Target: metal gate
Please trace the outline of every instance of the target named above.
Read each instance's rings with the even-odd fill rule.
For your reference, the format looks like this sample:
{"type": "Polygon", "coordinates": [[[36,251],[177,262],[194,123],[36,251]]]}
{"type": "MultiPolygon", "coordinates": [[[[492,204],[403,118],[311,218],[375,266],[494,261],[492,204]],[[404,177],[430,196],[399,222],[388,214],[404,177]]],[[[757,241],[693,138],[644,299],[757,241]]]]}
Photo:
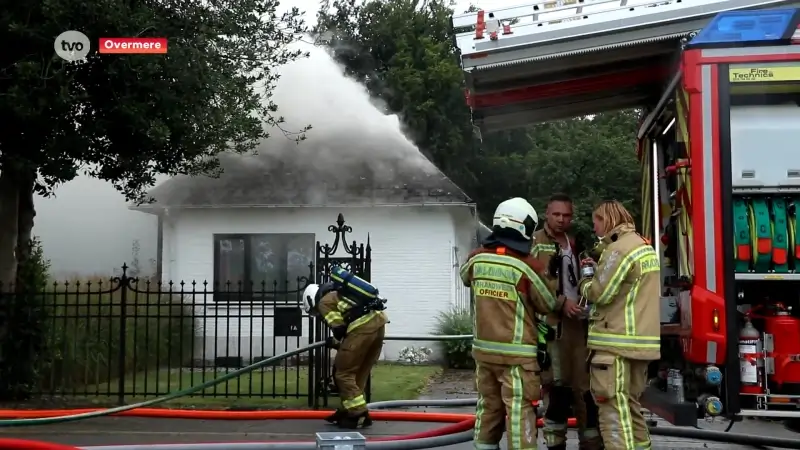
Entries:
{"type": "MultiPolygon", "coordinates": [[[[353,232],[352,227],[346,225],[343,215],[339,213],[336,222],[328,227],[328,231],[334,234],[333,244],[323,244],[317,240],[316,259],[316,282],[321,284],[330,281],[330,272],[332,267],[340,266],[367,281],[371,281],[371,248],[368,234],[366,243],[359,243],[354,240],[348,243],[348,238],[347,234],[353,232]]],[[[314,407],[327,407],[329,396],[339,394],[332,383],[332,368],[331,348],[320,348],[313,351],[313,367],[315,368],[314,407]]],[[[317,319],[313,334],[316,341],[326,340],[331,334],[330,330],[322,319],[317,319]]],[[[370,384],[368,380],[366,392],[369,401],[370,384]]]]}

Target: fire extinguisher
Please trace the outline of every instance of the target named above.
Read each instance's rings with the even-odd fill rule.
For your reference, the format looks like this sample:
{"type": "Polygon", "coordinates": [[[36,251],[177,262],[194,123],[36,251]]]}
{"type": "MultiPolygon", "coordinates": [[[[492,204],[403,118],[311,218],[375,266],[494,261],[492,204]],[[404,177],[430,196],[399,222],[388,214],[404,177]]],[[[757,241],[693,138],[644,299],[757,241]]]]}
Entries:
{"type": "Polygon", "coordinates": [[[745,317],[745,323],[740,333],[738,346],[739,350],[740,363],[741,394],[764,394],[763,374],[760,366],[762,345],[761,336],[758,330],[753,326],[749,317],[745,317]]]}

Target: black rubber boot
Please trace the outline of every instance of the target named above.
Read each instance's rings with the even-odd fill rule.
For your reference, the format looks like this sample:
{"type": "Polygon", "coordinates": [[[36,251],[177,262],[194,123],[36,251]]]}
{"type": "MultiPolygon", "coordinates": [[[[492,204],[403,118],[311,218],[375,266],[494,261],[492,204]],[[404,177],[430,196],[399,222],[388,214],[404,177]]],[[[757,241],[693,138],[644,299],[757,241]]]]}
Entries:
{"type": "Polygon", "coordinates": [[[372,421],[369,416],[368,411],[359,415],[353,416],[348,415],[342,418],[338,422],[338,427],[345,429],[353,429],[364,428],[368,427],[372,425],[372,421]]]}
{"type": "Polygon", "coordinates": [[[339,408],[330,415],[324,419],[326,420],[326,421],[332,424],[334,424],[340,421],[340,419],[346,416],[346,410],[339,408]]]}
{"type": "Polygon", "coordinates": [[[361,426],[363,428],[367,428],[372,426],[373,422],[369,415],[368,411],[367,413],[364,414],[364,418],[362,423],[361,426]]]}
{"type": "Polygon", "coordinates": [[[567,450],[566,443],[563,444],[557,445],[556,446],[548,447],[548,450],[567,450]]]}

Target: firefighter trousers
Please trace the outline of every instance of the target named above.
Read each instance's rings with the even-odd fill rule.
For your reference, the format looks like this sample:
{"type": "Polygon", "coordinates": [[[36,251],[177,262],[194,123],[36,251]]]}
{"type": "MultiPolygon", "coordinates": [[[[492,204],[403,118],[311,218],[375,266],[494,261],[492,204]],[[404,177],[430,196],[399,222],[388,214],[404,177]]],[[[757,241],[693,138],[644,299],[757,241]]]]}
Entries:
{"type": "Polygon", "coordinates": [[[334,364],[335,368],[334,379],[339,391],[343,409],[351,416],[360,416],[367,411],[366,400],[363,392],[372,369],[379,359],[382,349],[385,332],[385,325],[373,332],[363,333],[355,332],[346,336],[341,343],[335,357],[334,364]]]}
{"type": "Polygon", "coordinates": [[[540,389],[539,368],[535,361],[521,365],[508,365],[480,362],[476,362],[476,377],[478,396],[474,437],[475,450],[498,450],[505,431],[508,444],[508,450],[537,449],[537,417],[532,402],[539,399],[540,389]]]}
{"type": "Polygon", "coordinates": [[[640,398],[645,389],[647,377],[647,369],[650,361],[629,359],[605,352],[593,352],[590,358],[590,377],[591,391],[599,409],[599,419],[601,436],[606,448],[617,450],[651,450],[651,440],[646,421],[641,411],[640,398]]]}
{"type": "Polygon", "coordinates": [[[598,450],[603,447],[598,427],[598,411],[589,389],[589,372],[587,366],[588,350],[586,344],[586,334],[585,321],[575,320],[564,318],[561,323],[561,332],[558,339],[548,344],[552,362],[549,377],[550,384],[547,390],[547,408],[544,418],[543,434],[548,448],[562,448],[567,442],[568,419],[571,409],[576,418],[579,438],[579,449],[584,450],[598,450]]]}

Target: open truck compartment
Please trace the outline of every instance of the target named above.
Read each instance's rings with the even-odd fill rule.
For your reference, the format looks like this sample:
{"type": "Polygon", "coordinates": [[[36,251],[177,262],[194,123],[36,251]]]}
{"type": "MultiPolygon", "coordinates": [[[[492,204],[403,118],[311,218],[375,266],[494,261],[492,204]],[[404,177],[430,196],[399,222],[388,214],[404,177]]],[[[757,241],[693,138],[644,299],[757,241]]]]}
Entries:
{"type": "Polygon", "coordinates": [[[692,425],[703,416],[800,418],[800,243],[797,234],[800,200],[800,80],[800,9],[800,1],[717,0],[709,1],[562,0],[455,16],[452,24],[462,31],[457,38],[467,85],[467,97],[476,127],[487,132],[573,116],[634,107],[643,109],[636,146],[642,169],[642,234],[651,240],[662,261],[662,359],[651,365],[649,385],[642,399],[644,406],[675,425],[692,425]]]}

